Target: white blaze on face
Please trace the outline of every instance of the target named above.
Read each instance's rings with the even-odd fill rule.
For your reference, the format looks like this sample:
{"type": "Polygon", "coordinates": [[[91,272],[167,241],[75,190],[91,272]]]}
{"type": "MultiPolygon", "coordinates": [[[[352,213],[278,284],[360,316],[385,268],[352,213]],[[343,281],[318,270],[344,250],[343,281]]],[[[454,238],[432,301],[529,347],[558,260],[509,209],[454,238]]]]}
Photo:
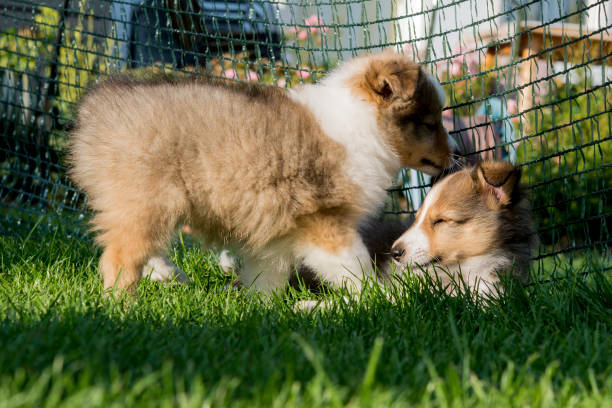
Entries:
{"type": "Polygon", "coordinates": [[[427,218],[427,214],[435,203],[442,189],[442,185],[448,181],[448,178],[436,184],[432,188],[425,198],[419,214],[412,227],[407,231],[397,240],[395,244],[401,244],[405,250],[405,252],[402,263],[409,264],[425,264],[431,261],[432,257],[430,253],[430,244],[429,237],[424,231],[423,224],[427,218]]]}

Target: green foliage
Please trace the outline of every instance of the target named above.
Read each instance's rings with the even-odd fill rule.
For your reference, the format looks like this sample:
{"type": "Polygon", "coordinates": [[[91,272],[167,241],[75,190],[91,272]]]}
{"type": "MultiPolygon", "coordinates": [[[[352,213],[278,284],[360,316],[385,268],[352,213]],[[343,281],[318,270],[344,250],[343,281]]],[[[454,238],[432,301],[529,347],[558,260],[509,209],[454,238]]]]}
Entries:
{"type": "Polygon", "coordinates": [[[60,47],[59,58],[59,96],[60,110],[67,116],[75,102],[77,102],[84,90],[89,86],[101,75],[109,72],[112,67],[117,65],[117,60],[114,40],[108,37],[101,43],[96,42],[94,36],[85,33],[94,33],[94,22],[92,12],[85,19],[84,6],[87,2],[82,2],[77,25],[73,27],[67,26],[63,43],[66,46],[60,47]]]}
{"type": "Polygon", "coordinates": [[[611,127],[612,95],[606,86],[592,90],[591,82],[583,80],[571,82],[550,82],[550,91],[542,106],[534,110],[529,116],[530,132],[520,144],[518,150],[519,162],[524,163],[524,179],[531,187],[532,200],[541,231],[541,239],[548,244],[556,243],[561,246],[597,243],[609,239],[609,224],[612,219],[612,202],[609,198],[612,179],[612,169],[609,164],[612,153],[611,127]],[[580,219],[585,221],[575,225],[580,219]]]}
{"type": "MultiPolygon", "coordinates": [[[[33,26],[19,30],[12,28],[0,33],[0,68],[9,68],[17,72],[35,72],[39,60],[50,61],[53,50],[59,18],[59,13],[55,10],[45,7],[41,7],[38,14],[35,16],[33,26]]],[[[41,74],[48,74],[47,70],[41,74]]]]}
{"type": "MultiPolygon", "coordinates": [[[[0,34],[0,69],[7,68],[16,73],[33,74],[39,78],[44,79],[50,77],[51,65],[57,62],[58,70],[58,95],[54,104],[60,110],[60,117],[67,119],[71,118],[72,107],[78,100],[83,91],[102,75],[119,66],[116,45],[114,39],[108,38],[101,42],[94,36],[87,33],[94,33],[93,12],[86,14],[87,1],[81,3],[77,24],[73,27],[66,21],[58,55],[55,49],[60,23],[60,13],[56,10],[46,7],[39,7],[32,28],[18,30],[13,28],[0,34]]],[[[220,58],[209,58],[206,66],[198,70],[194,67],[186,67],[181,74],[209,74],[230,79],[244,81],[257,81],[282,87],[289,87],[300,82],[312,82],[316,77],[313,73],[322,73],[326,69],[309,66],[295,68],[285,67],[279,62],[275,64],[265,58],[251,61],[246,54],[227,54],[220,58]]],[[[321,36],[325,30],[312,25],[321,24],[310,16],[305,22],[305,27],[286,32],[286,42],[290,38],[298,48],[321,43],[321,36]]],[[[155,66],[137,69],[135,75],[139,75],[139,71],[152,72],[177,72],[171,66],[160,63],[155,66]]]]}
{"type": "Polygon", "coordinates": [[[63,36],[57,37],[60,26],[60,13],[56,10],[46,7],[39,7],[32,26],[19,30],[12,28],[0,33],[0,69],[7,69],[14,73],[46,80],[51,74],[51,65],[57,64],[58,93],[53,105],[59,109],[59,116],[65,119],[70,118],[72,106],[78,99],[82,91],[102,73],[107,72],[115,60],[113,57],[114,41],[108,37],[101,43],[95,41],[94,36],[84,33],[93,31],[93,18],[91,14],[85,19],[84,8],[87,2],[82,2],[77,24],[73,27],[66,21],[63,36]],[[60,50],[56,50],[57,38],[61,38],[60,50]]]}

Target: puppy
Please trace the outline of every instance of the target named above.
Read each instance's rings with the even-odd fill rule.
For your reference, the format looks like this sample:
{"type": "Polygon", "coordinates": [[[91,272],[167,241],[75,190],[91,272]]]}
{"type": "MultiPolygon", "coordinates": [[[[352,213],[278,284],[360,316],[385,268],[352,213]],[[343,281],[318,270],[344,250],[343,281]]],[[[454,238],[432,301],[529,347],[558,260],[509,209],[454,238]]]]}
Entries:
{"type": "Polygon", "coordinates": [[[442,282],[447,286],[452,276],[460,277],[472,289],[480,293],[494,294],[500,280],[500,275],[510,275],[525,284],[529,280],[528,267],[531,255],[538,243],[528,199],[523,187],[519,183],[521,170],[508,162],[483,162],[474,167],[461,170],[442,179],[433,186],[417,213],[414,223],[393,245],[391,252],[398,270],[410,264],[414,273],[437,273],[442,282]]]}
{"type": "Polygon", "coordinates": [[[347,285],[359,290],[363,274],[372,275],[368,252],[357,231],[358,224],[382,205],[390,182],[400,168],[411,167],[435,176],[450,164],[451,142],[440,118],[445,96],[439,84],[416,63],[390,52],[354,59],[341,65],[318,84],[304,86],[291,91],[199,80],[148,82],[110,79],[91,91],[79,105],[75,131],[70,136],[71,177],[86,192],[95,215],[91,223],[104,250],[99,264],[105,289],[134,290],[145,264],[169,265],[160,255],[177,225],[187,224],[208,243],[241,250],[245,260],[239,276],[243,285],[268,292],[285,286],[292,264],[300,262],[314,270],[321,279],[336,286],[347,285]]]}
{"type": "MultiPolygon", "coordinates": [[[[406,272],[408,267],[416,274],[427,274],[440,280],[449,294],[454,294],[457,287],[450,282],[465,283],[474,293],[495,295],[501,290],[500,277],[504,275],[516,278],[521,284],[529,281],[528,268],[532,253],[538,242],[528,201],[523,187],[519,184],[520,170],[507,162],[485,162],[438,179],[427,196],[414,221],[392,216],[370,218],[360,226],[359,231],[377,268],[377,278],[382,284],[406,272]]],[[[307,266],[299,265],[298,274],[308,287],[317,289],[320,284],[307,266]]],[[[307,300],[296,303],[296,310],[311,310],[316,307],[327,308],[333,306],[330,301],[319,301],[307,300]]],[[[298,281],[294,278],[293,285],[297,288],[298,281]]]]}

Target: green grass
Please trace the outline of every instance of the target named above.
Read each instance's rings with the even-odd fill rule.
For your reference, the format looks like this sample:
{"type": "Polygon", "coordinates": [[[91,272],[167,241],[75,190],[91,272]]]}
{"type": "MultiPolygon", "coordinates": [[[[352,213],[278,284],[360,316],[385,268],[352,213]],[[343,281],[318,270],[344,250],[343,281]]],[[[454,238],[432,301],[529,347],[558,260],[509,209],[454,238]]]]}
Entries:
{"type": "MultiPolygon", "coordinates": [[[[242,406],[246,407],[393,406],[577,406],[612,407],[612,283],[601,274],[593,273],[588,280],[569,278],[556,283],[509,290],[502,298],[485,306],[467,296],[449,297],[425,282],[408,278],[394,289],[399,299],[393,304],[375,288],[365,291],[359,303],[338,302],[332,309],[308,314],[292,311],[297,298],[315,296],[309,293],[293,292],[278,298],[262,298],[224,287],[229,281],[215,265],[214,256],[194,246],[177,244],[171,257],[193,280],[188,286],[167,286],[143,280],[136,299],[107,300],[101,297],[101,285],[96,269],[99,252],[87,241],[36,231],[16,237],[0,237],[0,407],[29,406],[242,406]]],[[[326,295],[337,299],[339,292],[326,295]]]]}

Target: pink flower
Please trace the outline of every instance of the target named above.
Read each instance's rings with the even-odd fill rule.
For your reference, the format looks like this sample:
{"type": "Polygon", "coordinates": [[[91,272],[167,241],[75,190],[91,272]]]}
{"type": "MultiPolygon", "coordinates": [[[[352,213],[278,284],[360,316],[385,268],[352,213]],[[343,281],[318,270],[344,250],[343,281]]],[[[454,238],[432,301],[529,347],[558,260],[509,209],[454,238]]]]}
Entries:
{"type": "Polygon", "coordinates": [[[311,26],[314,25],[322,25],[322,21],[317,15],[313,14],[305,19],[304,21],[305,25],[311,26]]]}
{"type": "Polygon", "coordinates": [[[286,85],[286,80],[284,79],[279,79],[277,82],[277,86],[283,88],[285,88],[287,84],[286,85]]]}
{"type": "Polygon", "coordinates": [[[452,76],[458,76],[461,72],[462,67],[461,63],[458,63],[453,61],[451,64],[451,68],[450,72],[452,76]]]}
{"type": "Polygon", "coordinates": [[[298,40],[302,41],[308,38],[308,34],[314,34],[322,32],[329,32],[329,27],[323,27],[324,23],[319,17],[315,15],[311,15],[304,20],[304,24],[307,28],[295,27],[291,27],[289,30],[292,34],[296,34],[298,39],[298,40]]]}
{"type": "Polygon", "coordinates": [[[507,99],[506,101],[508,113],[513,114],[515,114],[517,111],[517,101],[514,99],[507,99]]]}
{"type": "Polygon", "coordinates": [[[224,71],[224,77],[230,79],[234,79],[238,77],[237,72],[233,69],[228,69],[224,71]]]}
{"type": "Polygon", "coordinates": [[[478,51],[474,51],[464,55],[464,61],[470,73],[476,73],[480,71],[480,59],[478,53],[478,51]]]}
{"type": "Polygon", "coordinates": [[[304,24],[308,26],[312,33],[315,33],[320,31],[324,32],[328,32],[330,28],[326,27],[320,27],[324,25],[324,24],[323,20],[318,17],[319,16],[313,14],[305,19],[304,24]]]}
{"type": "Polygon", "coordinates": [[[296,75],[302,79],[306,79],[310,77],[311,75],[311,73],[310,72],[306,70],[301,69],[296,71],[296,75]]]}
{"type": "Polygon", "coordinates": [[[248,81],[258,81],[259,77],[258,77],[257,73],[251,70],[249,70],[247,74],[246,79],[248,81]]]}
{"type": "MultiPolygon", "coordinates": [[[[232,79],[240,79],[239,75],[237,71],[233,69],[226,69],[223,74],[225,78],[232,79]]],[[[248,81],[258,81],[259,79],[257,73],[251,70],[249,70],[246,74],[246,78],[244,78],[248,81]]]]}

